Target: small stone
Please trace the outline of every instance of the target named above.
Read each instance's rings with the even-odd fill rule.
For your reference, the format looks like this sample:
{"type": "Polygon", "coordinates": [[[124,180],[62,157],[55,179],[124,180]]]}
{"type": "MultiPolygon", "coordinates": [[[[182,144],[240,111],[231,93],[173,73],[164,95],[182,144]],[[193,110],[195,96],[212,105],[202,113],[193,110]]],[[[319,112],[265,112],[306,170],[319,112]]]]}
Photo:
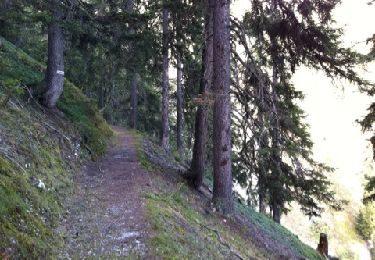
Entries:
{"type": "Polygon", "coordinates": [[[45,189],[46,187],[44,182],[39,179],[37,185],[37,187],[41,189],[45,189]]]}

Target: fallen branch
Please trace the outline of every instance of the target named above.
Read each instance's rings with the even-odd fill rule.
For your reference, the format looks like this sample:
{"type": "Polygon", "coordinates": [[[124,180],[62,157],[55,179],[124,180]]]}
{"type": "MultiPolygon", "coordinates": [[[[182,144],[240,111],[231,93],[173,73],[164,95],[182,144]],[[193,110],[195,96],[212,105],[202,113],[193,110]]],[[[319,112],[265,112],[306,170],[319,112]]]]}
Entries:
{"type": "Polygon", "coordinates": [[[244,260],[245,258],[241,256],[238,252],[231,248],[231,246],[223,240],[218,230],[215,229],[205,225],[201,224],[201,226],[216,234],[220,243],[229,249],[230,253],[231,253],[237,257],[239,259],[244,260]]]}
{"type": "Polygon", "coordinates": [[[4,157],[12,162],[21,170],[25,173],[26,173],[26,170],[13,158],[7,154],[6,150],[5,150],[1,148],[0,149],[0,154],[4,156],[4,157]]]}

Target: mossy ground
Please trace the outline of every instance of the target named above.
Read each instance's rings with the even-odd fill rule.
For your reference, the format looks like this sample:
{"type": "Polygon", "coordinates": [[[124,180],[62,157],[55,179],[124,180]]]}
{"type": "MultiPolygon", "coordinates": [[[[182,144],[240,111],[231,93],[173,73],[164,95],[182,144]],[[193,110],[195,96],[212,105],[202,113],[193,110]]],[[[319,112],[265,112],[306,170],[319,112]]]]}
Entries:
{"type": "Polygon", "coordinates": [[[238,230],[231,227],[230,223],[231,219],[227,219],[219,215],[203,211],[204,206],[202,205],[201,196],[192,193],[186,184],[181,183],[169,192],[162,192],[150,193],[146,196],[147,200],[148,213],[151,220],[153,229],[155,233],[151,241],[151,247],[155,255],[167,259],[239,259],[236,255],[240,255],[244,259],[269,259],[269,253],[254,246],[245,235],[238,230]]]}
{"type": "MultiPolygon", "coordinates": [[[[90,152],[93,157],[105,153],[106,142],[113,134],[110,128],[100,114],[95,103],[84,95],[79,89],[66,79],[64,80],[64,90],[57,106],[78,130],[82,139],[83,143],[90,152]]],[[[37,99],[40,92],[43,87],[43,83],[45,66],[32,58],[0,36],[0,91],[3,100],[7,95],[25,97],[30,100],[30,93],[35,95],[37,99]]]]}
{"type": "Polygon", "coordinates": [[[53,229],[64,212],[62,202],[67,194],[72,191],[72,178],[80,163],[81,156],[85,157],[89,154],[93,157],[105,153],[106,141],[112,134],[110,129],[100,115],[94,104],[80,92],[80,90],[66,80],[62,97],[58,105],[64,114],[57,110],[52,111],[41,108],[37,101],[37,94],[42,84],[45,67],[4,39],[0,37],[0,258],[20,258],[35,259],[43,257],[49,258],[53,257],[55,249],[60,244],[60,238],[54,234],[53,229]]]}

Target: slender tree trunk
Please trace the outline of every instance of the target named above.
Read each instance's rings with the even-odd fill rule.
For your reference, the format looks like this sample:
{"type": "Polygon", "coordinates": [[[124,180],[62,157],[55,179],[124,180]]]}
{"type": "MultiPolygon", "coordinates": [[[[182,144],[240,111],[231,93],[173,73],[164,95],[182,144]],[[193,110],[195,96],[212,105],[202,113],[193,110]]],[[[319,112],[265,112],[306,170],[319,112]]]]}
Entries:
{"type": "Polygon", "coordinates": [[[259,113],[260,113],[259,123],[261,127],[261,132],[259,138],[259,150],[261,151],[259,160],[258,169],[258,189],[259,211],[261,213],[266,213],[266,202],[267,186],[268,170],[263,166],[269,162],[266,162],[270,159],[265,156],[264,150],[268,148],[268,142],[269,134],[266,128],[265,123],[265,115],[266,107],[264,97],[267,93],[264,92],[269,92],[268,89],[266,91],[267,86],[260,82],[259,87],[259,96],[261,100],[260,109],[259,113]]]}
{"type": "Polygon", "coordinates": [[[162,50],[163,61],[162,84],[162,122],[161,141],[161,145],[165,150],[169,150],[169,55],[168,57],[169,49],[169,28],[170,12],[164,5],[163,10],[163,20],[162,25],[163,29],[162,50]]]}
{"type": "Polygon", "coordinates": [[[265,214],[266,212],[266,192],[265,177],[264,175],[260,175],[259,177],[258,186],[258,192],[259,208],[259,212],[265,214]]]}
{"type": "Polygon", "coordinates": [[[213,82],[215,101],[214,100],[213,125],[213,151],[214,155],[213,166],[214,176],[213,201],[218,210],[225,214],[229,214],[233,212],[232,184],[231,159],[231,130],[230,126],[231,122],[230,81],[230,0],[217,0],[215,4],[214,13],[214,20],[213,39],[214,43],[213,56],[213,82]]]}
{"type": "Polygon", "coordinates": [[[205,41],[202,56],[202,72],[200,86],[200,94],[202,95],[203,101],[199,106],[196,113],[195,124],[195,129],[193,151],[191,166],[191,171],[193,182],[195,187],[198,188],[202,185],[205,168],[207,135],[208,131],[208,109],[207,98],[208,94],[211,90],[213,69],[213,16],[214,0],[206,0],[205,31],[205,41]]]}
{"type": "Polygon", "coordinates": [[[183,160],[184,153],[183,132],[184,119],[183,108],[183,92],[182,75],[183,71],[181,58],[181,54],[180,51],[177,55],[177,147],[180,158],[180,160],[183,160]]]}
{"type": "MultiPolygon", "coordinates": [[[[139,75],[135,67],[133,72],[132,70],[132,76],[130,98],[130,109],[129,126],[134,129],[138,128],[137,127],[138,113],[138,93],[139,75]]],[[[125,10],[129,13],[134,13],[135,11],[135,4],[134,0],[126,0],[125,3],[125,10]]],[[[133,54],[134,56],[135,49],[134,44],[135,43],[131,42],[129,44],[129,48],[133,54]]],[[[135,29],[130,24],[129,33],[131,35],[135,34],[135,29]]]]}
{"type": "Polygon", "coordinates": [[[130,127],[134,129],[137,129],[138,108],[138,87],[139,77],[138,73],[134,73],[131,85],[131,98],[130,96],[131,101],[131,105],[130,122],[130,127]]]}
{"type": "Polygon", "coordinates": [[[57,0],[55,3],[55,9],[53,12],[53,20],[48,26],[48,60],[46,74],[46,86],[42,98],[42,104],[49,108],[55,108],[58,100],[63,90],[64,78],[64,37],[63,30],[60,26],[59,23],[62,19],[63,16],[60,5],[57,0]]]}
{"type": "MultiPolygon", "coordinates": [[[[270,40],[271,44],[271,50],[273,71],[272,88],[272,110],[271,127],[272,149],[271,161],[273,165],[272,174],[272,190],[271,195],[272,209],[272,213],[273,219],[276,223],[280,223],[281,219],[283,200],[282,198],[283,194],[281,180],[280,180],[282,172],[281,165],[282,158],[281,157],[281,145],[280,124],[280,120],[278,110],[278,101],[279,101],[277,92],[278,78],[278,73],[277,66],[278,62],[277,55],[277,43],[275,38],[272,36],[270,40]]],[[[271,8],[274,13],[276,9],[276,1],[272,0],[271,8]]]]}
{"type": "Polygon", "coordinates": [[[273,164],[272,177],[272,190],[271,194],[272,198],[272,210],[273,220],[279,224],[281,220],[282,196],[282,189],[280,179],[282,171],[281,168],[281,161],[280,142],[281,144],[280,135],[280,126],[278,110],[278,97],[276,89],[278,80],[277,79],[277,70],[274,64],[273,71],[272,96],[273,102],[273,110],[271,124],[272,149],[271,160],[273,164]]]}

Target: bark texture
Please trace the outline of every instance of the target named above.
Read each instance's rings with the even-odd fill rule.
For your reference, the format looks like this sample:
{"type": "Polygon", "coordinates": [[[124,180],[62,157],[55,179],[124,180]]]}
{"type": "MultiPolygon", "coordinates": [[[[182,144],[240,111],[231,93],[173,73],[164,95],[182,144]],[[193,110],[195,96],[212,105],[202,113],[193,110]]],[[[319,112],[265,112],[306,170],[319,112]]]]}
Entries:
{"type": "Polygon", "coordinates": [[[214,176],[213,201],[216,208],[221,212],[225,214],[231,214],[233,210],[232,185],[231,158],[231,131],[230,127],[231,119],[230,86],[230,0],[217,0],[215,4],[214,13],[214,19],[213,40],[214,44],[213,55],[213,76],[214,102],[213,121],[213,168],[214,176]]]}
{"type": "Polygon", "coordinates": [[[181,58],[181,54],[179,52],[177,55],[177,147],[180,158],[181,159],[183,159],[184,153],[183,131],[184,122],[183,105],[183,82],[182,84],[183,71],[181,58]]]}
{"type": "Polygon", "coordinates": [[[64,35],[63,30],[58,23],[62,20],[63,15],[58,2],[59,1],[55,1],[53,16],[53,20],[48,26],[48,60],[46,74],[46,85],[43,93],[42,100],[42,104],[46,107],[51,108],[55,108],[58,100],[63,90],[64,78],[64,35]]]}
{"type": "MultiPolygon", "coordinates": [[[[282,211],[283,202],[282,195],[282,185],[280,179],[282,175],[282,171],[281,164],[282,166],[281,149],[280,120],[279,109],[279,99],[277,91],[278,83],[278,72],[277,65],[279,61],[277,58],[277,43],[275,38],[272,36],[270,40],[271,44],[271,50],[273,71],[272,76],[273,77],[271,86],[272,90],[272,114],[270,131],[272,142],[272,150],[271,161],[273,165],[272,170],[272,174],[271,178],[272,184],[271,196],[272,216],[275,222],[280,224],[282,211]]],[[[271,8],[273,11],[276,10],[276,2],[273,0],[271,8]]]]}
{"type": "Polygon", "coordinates": [[[137,127],[138,111],[138,89],[139,75],[138,73],[134,73],[131,85],[131,93],[130,102],[131,100],[130,127],[134,129],[138,128],[137,127]]]}
{"type": "Polygon", "coordinates": [[[272,189],[271,193],[272,211],[273,220],[279,224],[281,220],[281,215],[282,201],[281,196],[282,188],[280,182],[281,172],[282,174],[281,165],[281,161],[280,142],[281,144],[280,135],[280,126],[278,110],[277,104],[278,98],[276,90],[277,84],[277,72],[274,66],[273,73],[272,95],[273,103],[273,110],[271,124],[272,151],[271,161],[273,165],[272,176],[272,189]]]}
{"type": "Polygon", "coordinates": [[[169,50],[169,26],[170,14],[169,10],[164,6],[162,11],[163,15],[162,27],[163,31],[162,44],[162,54],[163,58],[162,73],[162,118],[161,145],[165,150],[169,150],[169,54],[168,56],[169,50]]]}
{"type": "Polygon", "coordinates": [[[192,179],[195,187],[199,188],[202,184],[205,169],[207,136],[208,130],[208,103],[206,99],[212,87],[213,63],[213,16],[214,0],[206,0],[205,5],[206,5],[205,24],[205,41],[202,54],[202,73],[200,85],[200,91],[203,101],[198,107],[195,120],[195,127],[193,151],[191,166],[192,179]]]}

